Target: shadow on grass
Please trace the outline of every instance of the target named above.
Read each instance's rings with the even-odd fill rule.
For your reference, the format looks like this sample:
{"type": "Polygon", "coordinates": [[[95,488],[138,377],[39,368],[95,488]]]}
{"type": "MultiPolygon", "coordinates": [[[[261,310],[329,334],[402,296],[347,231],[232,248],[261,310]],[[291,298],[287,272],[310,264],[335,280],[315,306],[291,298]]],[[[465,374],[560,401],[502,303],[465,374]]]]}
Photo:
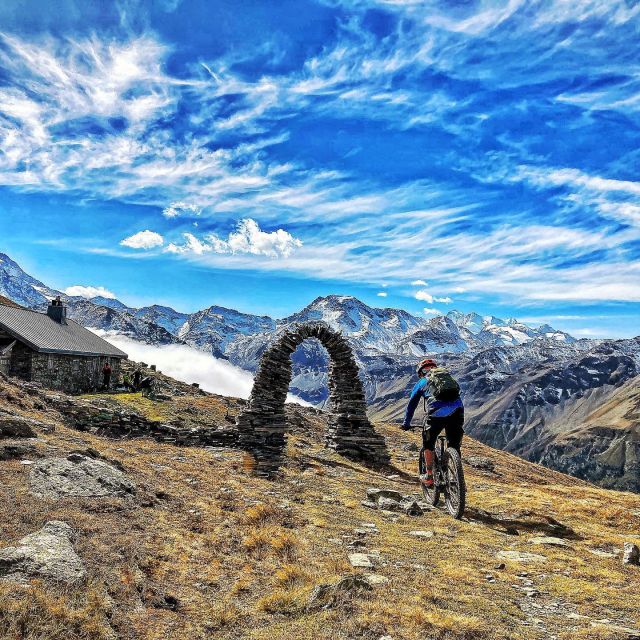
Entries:
{"type": "Polygon", "coordinates": [[[531,512],[523,512],[515,514],[508,514],[492,513],[478,508],[468,507],[465,512],[466,519],[484,524],[495,530],[511,535],[519,535],[521,531],[542,533],[546,535],[565,539],[578,540],[583,539],[572,528],[559,522],[550,516],[536,514],[531,512]]]}

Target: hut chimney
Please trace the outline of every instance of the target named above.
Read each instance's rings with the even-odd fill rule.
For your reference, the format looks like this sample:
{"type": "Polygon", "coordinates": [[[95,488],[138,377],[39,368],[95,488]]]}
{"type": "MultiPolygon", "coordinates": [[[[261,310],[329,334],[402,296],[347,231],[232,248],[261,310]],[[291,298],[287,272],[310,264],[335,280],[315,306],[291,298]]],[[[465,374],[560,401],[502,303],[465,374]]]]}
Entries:
{"type": "Polygon", "coordinates": [[[58,296],[49,303],[47,310],[47,315],[55,321],[61,324],[67,324],[66,317],[67,310],[60,298],[60,296],[58,296]]]}

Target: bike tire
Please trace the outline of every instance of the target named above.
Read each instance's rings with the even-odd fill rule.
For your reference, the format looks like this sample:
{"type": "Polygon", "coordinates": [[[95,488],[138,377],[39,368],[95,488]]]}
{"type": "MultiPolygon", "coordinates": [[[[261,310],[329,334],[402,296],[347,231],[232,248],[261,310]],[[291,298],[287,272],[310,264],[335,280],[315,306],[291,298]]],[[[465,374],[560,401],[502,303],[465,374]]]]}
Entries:
{"type": "MultiPolygon", "coordinates": [[[[423,495],[426,501],[434,507],[438,505],[440,497],[440,491],[435,482],[431,488],[427,487],[421,482],[420,483],[423,495]]],[[[420,450],[419,461],[419,475],[426,473],[426,466],[424,458],[424,448],[420,450]]],[[[434,477],[435,475],[435,471],[438,467],[438,462],[437,459],[434,462],[434,477]]],[[[437,458],[437,451],[436,453],[436,458],[437,458]]]]}
{"type": "Polygon", "coordinates": [[[446,476],[445,495],[445,501],[446,507],[451,516],[456,519],[460,519],[464,513],[466,498],[466,486],[460,453],[456,449],[448,448],[445,455],[445,467],[444,471],[446,476]]]}

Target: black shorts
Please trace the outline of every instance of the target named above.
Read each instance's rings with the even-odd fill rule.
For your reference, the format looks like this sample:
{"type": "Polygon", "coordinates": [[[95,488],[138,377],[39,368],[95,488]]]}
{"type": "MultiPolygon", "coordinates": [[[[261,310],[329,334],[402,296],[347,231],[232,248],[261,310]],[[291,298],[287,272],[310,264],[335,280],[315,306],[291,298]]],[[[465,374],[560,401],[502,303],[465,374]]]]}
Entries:
{"type": "Polygon", "coordinates": [[[444,428],[446,435],[449,447],[459,450],[463,436],[464,412],[464,408],[457,408],[450,416],[442,417],[428,417],[428,428],[423,430],[423,447],[429,450],[434,450],[437,439],[444,428]]]}

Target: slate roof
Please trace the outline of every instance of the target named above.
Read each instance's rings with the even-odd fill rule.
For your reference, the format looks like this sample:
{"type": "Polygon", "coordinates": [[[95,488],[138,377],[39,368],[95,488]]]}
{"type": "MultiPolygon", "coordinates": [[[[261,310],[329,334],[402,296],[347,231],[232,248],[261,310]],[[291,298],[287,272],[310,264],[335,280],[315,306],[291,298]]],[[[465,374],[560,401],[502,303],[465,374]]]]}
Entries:
{"type": "Polygon", "coordinates": [[[55,321],[45,314],[25,309],[11,307],[0,304],[0,328],[38,352],[86,356],[107,356],[121,358],[126,358],[127,354],[123,352],[105,340],[71,320],[67,320],[67,324],[61,324],[55,321]]]}

